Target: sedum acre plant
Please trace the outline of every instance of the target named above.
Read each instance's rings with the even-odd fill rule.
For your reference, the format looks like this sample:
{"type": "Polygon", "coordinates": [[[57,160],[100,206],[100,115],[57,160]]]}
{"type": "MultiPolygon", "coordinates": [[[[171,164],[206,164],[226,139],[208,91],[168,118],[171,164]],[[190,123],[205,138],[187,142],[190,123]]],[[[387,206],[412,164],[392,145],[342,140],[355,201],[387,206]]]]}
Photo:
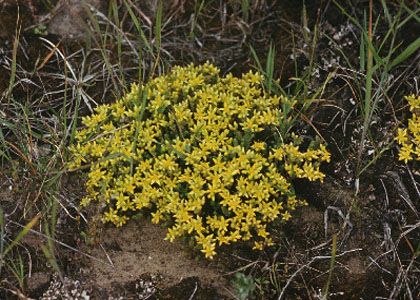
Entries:
{"type": "Polygon", "coordinates": [[[77,143],[71,147],[72,158],[70,169],[77,169],[86,165],[89,169],[86,183],[87,195],[81,202],[83,207],[94,201],[104,207],[103,220],[121,226],[135,213],[143,210],[151,214],[152,223],[164,222],[168,227],[167,239],[171,241],[182,236],[189,236],[194,240],[206,257],[211,258],[215,255],[218,246],[252,238],[256,249],[272,244],[268,226],[276,219],[289,220],[292,211],[306,202],[297,199],[291,181],[295,178],[305,178],[311,181],[322,180],[325,176],[319,169],[320,162],[330,160],[330,155],[325,146],[313,143],[302,152],[298,136],[291,135],[289,142],[279,129],[280,123],[287,122],[283,109],[291,110],[295,102],[281,96],[270,96],[263,88],[263,78],[259,73],[248,72],[239,78],[229,74],[225,77],[220,76],[218,69],[209,63],[200,66],[174,67],[169,74],[155,78],[145,85],[132,85],[131,92],[113,104],[99,106],[93,115],[82,118],[85,128],[76,134],[77,143]]]}
{"type": "Polygon", "coordinates": [[[399,160],[402,160],[406,163],[411,160],[415,160],[420,161],[420,102],[420,96],[411,95],[405,97],[409,104],[410,110],[413,113],[411,118],[408,122],[408,128],[399,128],[397,135],[396,140],[401,147],[399,154],[399,160]]]}

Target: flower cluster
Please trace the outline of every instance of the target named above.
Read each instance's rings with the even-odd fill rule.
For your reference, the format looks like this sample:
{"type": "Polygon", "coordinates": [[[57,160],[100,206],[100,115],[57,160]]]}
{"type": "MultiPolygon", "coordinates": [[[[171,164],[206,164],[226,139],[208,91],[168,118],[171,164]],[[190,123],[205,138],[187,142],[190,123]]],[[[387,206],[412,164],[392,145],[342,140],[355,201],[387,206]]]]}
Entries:
{"type": "Polygon", "coordinates": [[[412,116],[408,123],[408,128],[399,128],[397,135],[395,139],[401,147],[399,154],[399,159],[406,163],[411,160],[420,160],[420,96],[411,95],[405,97],[409,104],[410,110],[412,112],[412,116]]]}
{"type": "Polygon", "coordinates": [[[89,169],[86,185],[87,195],[82,201],[82,205],[87,205],[93,201],[98,201],[104,206],[103,220],[121,227],[135,212],[144,211],[150,213],[153,223],[164,222],[168,227],[167,239],[171,241],[182,236],[190,236],[207,258],[214,257],[218,246],[253,238],[256,250],[272,243],[268,226],[276,219],[288,220],[295,209],[306,202],[297,198],[290,180],[296,178],[305,178],[311,181],[322,180],[325,175],[318,169],[321,162],[330,160],[330,155],[323,144],[313,142],[302,151],[299,138],[293,134],[288,137],[282,135],[277,127],[282,116],[282,105],[293,106],[295,102],[285,97],[269,95],[263,88],[263,78],[259,73],[248,72],[239,78],[229,74],[223,78],[216,67],[208,63],[198,66],[174,67],[169,74],[155,78],[145,85],[132,85],[131,92],[113,104],[99,106],[93,115],[83,118],[84,128],[76,134],[77,144],[71,146],[72,158],[69,168],[76,169],[86,165],[89,169]]]}

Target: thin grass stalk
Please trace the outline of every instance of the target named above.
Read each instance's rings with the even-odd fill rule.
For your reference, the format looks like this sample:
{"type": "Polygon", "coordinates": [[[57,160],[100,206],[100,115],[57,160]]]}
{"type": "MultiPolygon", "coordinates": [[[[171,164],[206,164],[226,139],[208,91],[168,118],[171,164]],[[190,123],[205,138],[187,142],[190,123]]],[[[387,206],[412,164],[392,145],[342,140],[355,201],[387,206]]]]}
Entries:
{"type": "Polygon", "coordinates": [[[155,44],[156,50],[158,53],[161,49],[161,41],[162,23],[163,5],[162,0],[159,0],[155,18],[155,25],[154,29],[155,39],[155,44]]]}
{"type": "Polygon", "coordinates": [[[91,36],[99,48],[103,59],[104,60],[104,64],[108,72],[111,77],[111,79],[117,99],[121,97],[120,86],[115,79],[114,72],[111,62],[106,50],[107,40],[107,29],[104,34],[100,28],[99,22],[96,16],[89,10],[87,10],[88,15],[94,27],[94,31],[91,36]],[[97,36],[99,36],[100,41],[98,41],[97,36]]]}
{"type": "Polygon", "coordinates": [[[326,300],[328,299],[329,289],[331,285],[333,271],[334,269],[336,256],[337,246],[337,236],[335,233],[332,237],[332,243],[331,256],[329,269],[329,273],[327,281],[325,285],[322,290],[322,298],[320,299],[326,300]]]}
{"type": "Polygon", "coordinates": [[[191,41],[194,38],[195,34],[195,27],[196,29],[198,19],[204,6],[205,2],[205,0],[199,0],[197,4],[197,2],[196,0],[194,7],[194,17],[192,18],[190,32],[188,37],[191,41]]]}
{"type": "Polygon", "coordinates": [[[5,218],[3,209],[1,205],[0,206],[0,275],[2,274],[2,270],[4,261],[4,249],[5,243],[4,245],[5,239],[5,218]]]}
{"type": "Polygon", "coordinates": [[[68,130],[67,111],[67,100],[68,102],[67,95],[68,84],[67,75],[67,66],[68,65],[64,64],[64,89],[63,94],[64,92],[63,99],[63,104],[61,112],[62,118],[63,130],[64,134],[63,135],[63,139],[66,139],[68,135],[68,130]]]}
{"type": "Polygon", "coordinates": [[[62,280],[63,282],[64,278],[62,275],[55,256],[50,250],[51,248],[50,243],[51,245],[50,239],[47,239],[47,246],[43,245],[41,245],[41,249],[48,262],[51,266],[56,272],[60,278],[61,282],[62,280]]]}
{"type": "Polygon", "coordinates": [[[8,261],[8,265],[7,263],[8,268],[15,277],[18,282],[19,286],[19,288],[23,290],[24,286],[25,274],[25,265],[23,261],[22,257],[18,252],[17,256],[18,254],[17,262],[14,261],[16,260],[10,259],[8,261]]]}
{"type": "MultiPolygon", "coordinates": [[[[124,71],[122,59],[122,43],[123,37],[120,30],[116,30],[117,44],[117,52],[119,71],[119,76],[122,88],[124,90],[124,94],[126,92],[126,88],[127,86],[124,71]]],[[[117,28],[121,28],[122,24],[119,18],[118,8],[116,0],[112,0],[110,4],[111,6],[111,12],[113,16],[114,22],[117,28]]]]}
{"type": "MultiPolygon", "coordinates": [[[[362,159],[365,149],[365,145],[369,132],[370,123],[375,114],[379,102],[384,96],[386,97],[389,90],[392,86],[389,82],[389,73],[392,69],[406,60],[412,55],[417,52],[420,47],[420,38],[418,38],[410,44],[396,57],[392,60],[392,56],[398,48],[395,45],[403,8],[401,5],[394,19],[391,18],[386,2],[382,0],[382,6],[385,13],[389,28],[377,50],[375,48],[372,41],[379,17],[372,29],[373,19],[372,13],[373,7],[372,1],[370,1],[368,30],[367,37],[362,39],[362,43],[366,40],[367,48],[367,62],[365,84],[365,95],[363,111],[363,125],[361,141],[359,146],[356,173],[356,180],[358,180],[359,176],[375,161],[380,157],[376,156],[364,166],[362,159]],[[380,72],[379,81],[375,84],[378,86],[375,93],[373,93],[373,76],[380,72]],[[386,56],[382,57],[379,54],[383,49],[388,42],[389,44],[388,50],[386,56]]],[[[404,19],[404,23],[409,19],[413,18],[412,13],[404,19]]],[[[382,154],[385,150],[381,149],[378,155],[382,154]]],[[[386,149],[390,146],[388,145],[384,147],[386,149]]]]}
{"type": "Polygon", "coordinates": [[[15,37],[13,42],[12,55],[11,73],[10,76],[9,83],[6,95],[6,98],[9,106],[12,95],[13,90],[16,77],[17,61],[17,54],[19,43],[20,34],[21,28],[20,20],[19,5],[18,7],[17,19],[16,24],[15,37]]]}
{"type": "Polygon", "coordinates": [[[33,227],[37,224],[41,216],[42,215],[38,213],[32,220],[27,223],[14,239],[4,250],[2,253],[2,256],[5,257],[19,242],[30,230],[33,227]]]}
{"type": "MultiPolygon", "coordinates": [[[[153,48],[142,29],[140,20],[137,18],[130,5],[133,5],[130,0],[130,3],[125,0],[124,0],[124,4],[137,31],[138,31],[140,38],[140,40],[144,45],[148,52],[152,57],[154,57],[154,53],[153,48]]],[[[141,61],[140,57],[139,56],[139,61],[141,61]]]]}
{"type": "Polygon", "coordinates": [[[241,3],[241,7],[242,17],[245,22],[248,22],[249,18],[250,3],[249,0],[242,0],[241,3]]]}
{"type": "Polygon", "coordinates": [[[143,71],[144,73],[143,66],[143,47],[142,49],[141,44],[139,41],[138,46],[138,52],[139,56],[138,63],[138,78],[137,80],[139,85],[142,85],[144,80],[144,76],[143,71]]]}
{"type": "Polygon", "coordinates": [[[0,152],[0,156],[3,163],[3,159],[6,159],[6,161],[10,161],[11,160],[11,156],[3,130],[3,128],[12,128],[13,126],[14,125],[7,121],[0,118],[0,147],[1,145],[0,152]]]}
{"type": "MultiPolygon", "coordinates": [[[[370,121],[370,114],[372,98],[373,67],[372,39],[373,10],[373,0],[369,0],[369,9],[368,32],[368,36],[367,43],[368,41],[367,54],[367,60],[365,85],[365,89],[364,106],[363,110],[364,118],[362,133],[358,154],[356,169],[356,180],[358,181],[360,174],[361,167],[362,163],[362,155],[364,151],[366,138],[370,121]]],[[[358,192],[358,188],[356,188],[356,193],[358,192]]]]}
{"type": "Polygon", "coordinates": [[[155,61],[153,66],[152,71],[149,75],[150,78],[154,75],[158,66],[160,61],[161,45],[162,21],[163,9],[163,5],[162,0],[159,0],[155,18],[154,34],[155,48],[155,61]]]}
{"type": "Polygon", "coordinates": [[[274,71],[275,57],[275,48],[272,43],[271,41],[270,43],[269,50],[268,52],[266,64],[266,69],[265,73],[266,77],[265,79],[267,87],[268,92],[270,92],[270,94],[273,90],[274,71]]]}

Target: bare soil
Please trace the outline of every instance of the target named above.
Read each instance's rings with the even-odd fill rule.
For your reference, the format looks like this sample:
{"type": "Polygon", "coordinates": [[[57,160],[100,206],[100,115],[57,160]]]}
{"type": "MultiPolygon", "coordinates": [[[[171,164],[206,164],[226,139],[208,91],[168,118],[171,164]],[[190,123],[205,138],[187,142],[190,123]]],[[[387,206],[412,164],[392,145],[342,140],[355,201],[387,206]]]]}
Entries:
{"type": "Polygon", "coordinates": [[[179,284],[184,279],[193,277],[204,287],[211,287],[225,294],[224,287],[228,286],[228,282],[223,276],[223,267],[214,262],[206,262],[193,256],[185,245],[178,242],[171,243],[164,240],[167,231],[160,226],[151,224],[148,220],[130,221],[124,228],[106,228],[100,235],[103,247],[88,248],[84,251],[108,263],[106,264],[96,261],[92,264],[91,276],[99,287],[108,288],[116,283],[123,285],[140,277],[145,274],[152,274],[161,276],[159,286],[163,289],[179,284]]]}

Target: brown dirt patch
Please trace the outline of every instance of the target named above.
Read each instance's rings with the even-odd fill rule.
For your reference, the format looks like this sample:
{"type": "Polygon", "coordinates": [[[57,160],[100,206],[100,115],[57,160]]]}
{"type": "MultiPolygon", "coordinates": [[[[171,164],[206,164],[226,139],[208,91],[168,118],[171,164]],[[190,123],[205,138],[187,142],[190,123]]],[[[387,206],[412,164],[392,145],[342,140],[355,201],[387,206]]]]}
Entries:
{"type": "Polygon", "coordinates": [[[87,250],[94,256],[108,262],[107,264],[96,261],[92,262],[91,268],[91,275],[99,287],[108,288],[114,283],[119,283],[123,284],[133,280],[145,274],[158,274],[162,276],[162,289],[181,282],[184,278],[195,277],[205,286],[212,286],[219,289],[227,285],[226,281],[223,277],[223,270],[213,262],[208,262],[198,257],[194,258],[178,241],[173,243],[163,240],[166,234],[166,230],[145,220],[140,221],[130,221],[127,225],[122,228],[107,228],[101,234],[103,243],[101,243],[102,247],[89,247],[87,250]]]}

